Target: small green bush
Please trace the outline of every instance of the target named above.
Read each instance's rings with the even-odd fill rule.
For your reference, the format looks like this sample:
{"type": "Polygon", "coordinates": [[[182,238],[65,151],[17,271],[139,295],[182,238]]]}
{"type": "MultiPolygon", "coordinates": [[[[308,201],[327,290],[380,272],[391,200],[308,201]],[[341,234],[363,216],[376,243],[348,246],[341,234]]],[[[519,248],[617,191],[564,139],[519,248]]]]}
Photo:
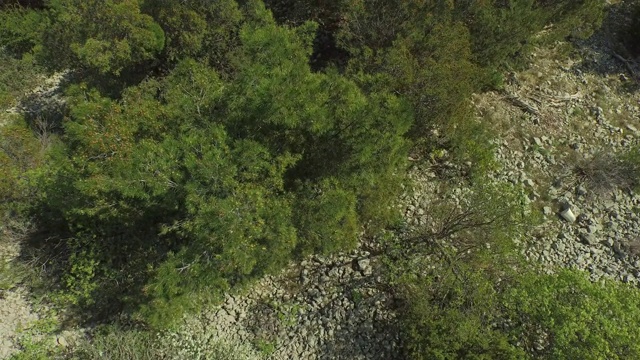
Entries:
{"type": "Polygon", "coordinates": [[[16,338],[19,351],[13,354],[9,359],[12,360],[47,360],[59,358],[62,348],[56,344],[55,336],[60,330],[60,324],[55,314],[55,310],[50,308],[46,308],[39,314],[39,318],[27,324],[22,324],[23,328],[19,330],[17,338],[16,338]]]}
{"type": "Polygon", "coordinates": [[[522,233],[531,217],[515,190],[510,198],[503,195],[513,192],[480,185],[478,189],[459,201],[460,207],[445,203],[429,208],[428,229],[403,242],[405,255],[391,264],[392,283],[405,300],[406,308],[401,312],[404,329],[405,348],[411,359],[627,359],[640,357],[640,345],[636,340],[640,334],[636,324],[640,316],[640,291],[618,282],[592,283],[585,273],[560,269],[556,275],[542,275],[518,258],[513,239],[522,233]],[[406,250],[408,245],[417,242],[422,245],[406,250]]]}
{"type": "Polygon", "coordinates": [[[63,277],[71,304],[115,306],[106,299],[111,291],[128,307],[138,309],[152,325],[165,326],[191,306],[190,295],[206,291],[216,295],[237,284],[281,268],[296,255],[311,252],[329,252],[353,248],[364,224],[375,223],[380,227],[393,220],[389,204],[400,190],[408,145],[405,135],[413,119],[405,101],[385,90],[367,94],[352,81],[336,73],[314,73],[308,64],[316,24],[307,23],[297,28],[278,26],[264,9],[257,9],[255,17],[261,20],[244,24],[238,35],[241,43],[234,53],[236,75],[227,80],[212,67],[190,59],[181,60],[173,70],[160,79],[151,79],[125,90],[117,100],[85,84],[70,86],[67,92],[68,115],[64,122],[61,150],[50,154],[43,170],[38,172],[39,208],[33,213],[45,227],[61,229],[66,235],[63,277]]]}
{"type": "MultiPolygon", "coordinates": [[[[41,68],[32,57],[28,55],[21,59],[11,56],[7,50],[0,48],[0,108],[2,112],[6,109],[17,105],[24,95],[39,85],[43,78],[43,72],[41,68]]],[[[5,114],[0,114],[0,123],[4,122],[3,118],[9,117],[5,114]]]]}
{"type": "Polygon", "coordinates": [[[36,196],[36,192],[31,181],[31,174],[39,168],[44,162],[46,149],[21,117],[15,117],[7,124],[0,124],[0,167],[2,171],[0,175],[0,218],[6,224],[10,223],[7,217],[11,214],[19,214],[26,210],[33,202],[36,196]]]}
{"type": "Polygon", "coordinates": [[[46,45],[43,49],[44,58],[48,66],[55,69],[65,69],[69,67],[87,68],[101,75],[117,76],[126,70],[153,60],[164,47],[165,39],[163,30],[151,17],[141,12],[141,0],[120,0],[108,2],[100,1],[53,0],[48,2],[51,25],[45,29],[43,41],[46,45]]]}
{"type": "Polygon", "coordinates": [[[45,12],[16,6],[0,10],[0,43],[4,49],[16,57],[20,57],[28,52],[41,50],[42,44],[42,37],[45,31],[50,24],[49,18],[45,12]]]}
{"type": "Polygon", "coordinates": [[[636,359],[640,356],[640,346],[637,342],[640,331],[636,325],[640,318],[640,292],[625,285],[609,282],[604,284],[592,283],[585,274],[574,271],[564,270],[555,275],[540,275],[529,272],[521,273],[506,284],[498,285],[488,274],[476,270],[459,268],[458,277],[447,278],[445,282],[428,277],[413,281],[407,288],[409,309],[403,316],[405,323],[405,336],[408,351],[414,359],[636,359]]]}
{"type": "MultiPolygon", "coordinates": [[[[493,228],[486,220],[496,213],[495,207],[485,202],[476,216],[470,215],[462,216],[466,212],[445,211],[445,219],[455,219],[455,222],[441,222],[449,241],[439,242],[441,230],[430,234],[432,247],[418,247],[402,260],[391,263],[392,274],[399,274],[392,282],[405,301],[406,307],[401,313],[406,350],[412,359],[629,359],[640,357],[640,345],[636,340],[640,334],[640,329],[635,325],[640,318],[640,290],[616,282],[592,283],[584,272],[560,270],[554,275],[540,274],[519,259],[513,248],[507,245],[516,234],[504,232],[508,224],[498,222],[493,228]],[[479,247],[468,240],[470,236],[486,246],[479,247]]],[[[483,204],[476,200],[471,204],[483,204]]]]}

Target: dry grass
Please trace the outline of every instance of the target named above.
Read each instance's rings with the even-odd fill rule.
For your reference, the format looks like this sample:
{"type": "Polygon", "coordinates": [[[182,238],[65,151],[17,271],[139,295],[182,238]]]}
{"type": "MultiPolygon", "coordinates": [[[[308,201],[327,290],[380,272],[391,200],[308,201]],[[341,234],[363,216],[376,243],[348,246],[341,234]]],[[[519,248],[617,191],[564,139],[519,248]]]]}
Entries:
{"type": "Polygon", "coordinates": [[[627,246],[629,250],[629,253],[635,256],[639,256],[640,258],[640,237],[638,237],[633,240],[629,242],[628,242],[627,246]]]}
{"type": "Polygon", "coordinates": [[[607,194],[616,189],[631,190],[636,184],[639,173],[638,165],[617,154],[602,152],[596,154],[591,158],[583,158],[577,161],[573,170],[579,182],[587,186],[590,190],[599,195],[607,194]]]}

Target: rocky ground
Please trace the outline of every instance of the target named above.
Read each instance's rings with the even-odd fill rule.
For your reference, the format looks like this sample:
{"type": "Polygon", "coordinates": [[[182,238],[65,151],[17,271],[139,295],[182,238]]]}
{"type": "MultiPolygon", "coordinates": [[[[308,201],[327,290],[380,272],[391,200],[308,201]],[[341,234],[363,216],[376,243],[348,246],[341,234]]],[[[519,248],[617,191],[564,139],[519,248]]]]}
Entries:
{"type": "Polygon", "coordinates": [[[539,261],[550,269],[556,266],[572,267],[589,271],[594,279],[605,277],[636,283],[640,274],[640,262],[637,257],[640,234],[640,197],[628,189],[625,169],[615,164],[617,158],[633,146],[637,146],[640,136],[640,93],[634,90],[638,82],[628,74],[624,63],[617,59],[613,50],[596,42],[595,46],[581,48],[570,58],[556,57],[564,43],[550,49],[540,49],[534,54],[536,59],[528,70],[513,76],[505,91],[537,109],[535,114],[525,112],[502,94],[488,93],[476,97],[475,102],[480,116],[500,130],[501,138],[498,142],[497,157],[504,168],[493,176],[497,180],[523,184],[535,209],[544,215],[545,222],[529,236],[528,247],[523,250],[529,259],[539,261]]]}
{"type": "Polygon", "coordinates": [[[2,242],[0,249],[0,291],[0,359],[8,358],[13,353],[18,350],[17,343],[19,330],[27,326],[38,318],[32,310],[26,289],[12,286],[14,273],[7,267],[11,266],[10,261],[19,255],[19,247],[17,243],[2,242]]]}
{"type": "Polygon", "coordinates": [[[0,323],[0,359],[5,359],[18,350],[18,341],[19,331],[38,319],[37,315],[32,311],[31,306],[27,300],[27,295],[24,289],[15,290],[8,292],[0,299],[0,317],[2,320],[0,323]]]}
{"type": "Polygon", "coordinates": [[[388,293],[380,290],[383,285],[366,251],[357,252],[329,257],[315,256],[291,267],[277,277],[267,277],[251,288],[245,295],[228,295],[221,306],[204,312],[198,318],[185,320],[185,328],[202,329],[209,335],[202,339],[223,339],[229,343],[244,344],[251,343],[267,359],[395,359],[398,353],[398,341],[395,318],[393,300],[388,293]]]}

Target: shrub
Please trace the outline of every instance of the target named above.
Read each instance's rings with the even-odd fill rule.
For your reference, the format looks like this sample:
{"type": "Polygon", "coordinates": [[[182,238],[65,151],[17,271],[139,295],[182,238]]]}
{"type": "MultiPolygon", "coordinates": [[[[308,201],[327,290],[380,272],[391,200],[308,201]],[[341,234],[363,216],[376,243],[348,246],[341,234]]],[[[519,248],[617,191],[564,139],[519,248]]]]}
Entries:
{"type": "Polygon", "coordinates": [[[578,359],[624,359],[637,358],[640,354],[640,347],[635,340],[640,333],[635,325],[640,317],[640,294],[637,289],[611,282],[602,284],[590,282],[587,275],[574,271],[564,270],[555,275],[540,275],[529,272],[521,273],[507,283],[496,283],[488,274],[469,269],[460,272],[458,278],[448,278],[450,282],[444,283],[431,277],[414,280],[407,288],[409,310],[404,314],[406,347],[414,359],[578,359]]]}
{"type": "Polygon", "coordinates": [[[506,291],[502,300],[510,320],[509,331],[519,344],[535,358],[542,359],[574,358],[589,359],[625,359],[638,358],[640,354],[640,345],[637,341],[640,335],[640,331],[636,325],[640,318],[640,294],[637,289],[611,281],[604,283],[592,283],[586,274],[575,271],[563,270],[556,275],[529,275],[521,277],[517,285],[506,291]]]}
{"type": "MultiPolygon", "coordinates": [[[[3,112],[8,108],[18,105],[24,94],[30,91],[37,86],[42,79],[42,70],[32,58],[34,57],[26,56],[22,59],[18,59],[8,54],[6,50],[0,49],[0,107],[3,112]]],[[[11,115],[5,114],[0,114],[0,123],[4,122],[11,115]]]]}
{"type": "Polygon", "coordinates": [[[0,218],[6,223],[10,222],[4,217],[10,214],[19,214],[25,211],[32,203],[36,196],[36,190],[31,182],[31,174],[43,164],[45,157],[45,147],[36,137],[21,117],[16,117],[8,124],[0,125],[0,166],[3,170],[0,176],[0,218]]]}
{"type": "Polygon", "coordinates": [[[43,224],[66,231],[67,289],[73,301],[90,305],[94,299],[112,307],[116,302],[106,300],[110,291],[131,308],[137,308],[153,326],[165,326],[194,304],[189,298],[207,292],[216,295],[236,284],[283,267],[294,255],[311,251],[326,252],[352,248],[362,227],[370,222],[384,225],[390,221],[389,202],[401,188],[392,184],[401,181],[407,146],[404,136],[412,121],[406,103],[385,90],[366,95],[351,81],[336,73],[314,74],[308,64],[315,25],[310,23],[297,28],[278,27],[264,9],[256,8],[255,20],[245,24],[239,34],[241,44],[233,55],[237,74],[226,80],[213,68],[190,59],[183,60],[163,79],[151,79],[124,91],[120,100],[114,100],[84,84],[73,86],[67,91],[69,113],[64,125],[64,149],[54,154],[39,178],[41,207],[35,213],[43,224]]]}
{"type": "Polygon", "coordinates": [[[640,353],[640,347],[635,340],[640,333],[635,324],[640,316],[640,291],[616,282],[592,283],[584,273],[560,269],[556,275],[542,275],[520,260],[513,244],[513,239],[522,233],[530,216],[518,201],[517,190],[511,197],[508,190],[480,186],[478,191],[457,201],[458,205],[444,203],[429,210],[428,228],[403,242],[403,256],[391,257],[391,281],[407,306],[401,312],[405,349],[412,359],[576,359],[616,359],[637,358],[640,353]]]}
{"type": "Polygon", "coordinates": [[[432,256],[430,260],[418,259],[410,262],[396,288],[404,301],[405,307],[401,310],[402,334],[405,351],[410,359],[523,359],[524,352],[510,344],[508,334],[495,327],[500,318],[500,300],[494,277],[488,272],[467,265],[462,261],[449,265],[441,258],[432,256]],[[424,271],[435,265],[437,269],[424,271]]]}
{"type": "Polygon", "coordinates": [[[167,0],[155,1],[144,1],[142,7],[143,12],[152,16],[155,22],[159,24],[165,35],[165,46],[160,57],[172,65],[183,59],[192,58],[207,63],[221,73],[229,72],[231,65],[229,56],[239,44],[238,34],[242,24],[243,16],[242,12],[236,1],[231,0],[217,1],[195,1],[179,2],[167,0]]]}
{"type": "Polygon", "coordinates": [[[87,68],[99,74],[119,75],[125,70],[152,60],[163,49],[165,40],[162,28],[148,15],[141,13],[139,0],[121,0],[109,2],[99,1],[53,0],[47,4],[53,21],[46,29],[43,42],[48,45],[43,49],[47,65],[55,69],[65,69],[69,67],[87,68]]]}
{"type": "Polygon", "coordinates": [[[205,328],[189,323],[177,331],[168,331],[160,333],[144,330],[126,329],[118,325],[102,326],[92,332],[90,338],[82,339],[72,350],[68,358],[76,360],[157,360],[179,360],[183,359],[204,360],[256,360],[260,358],[257,353],[248,346],[219,339],[212,334],[207,332],[205,328]]]}

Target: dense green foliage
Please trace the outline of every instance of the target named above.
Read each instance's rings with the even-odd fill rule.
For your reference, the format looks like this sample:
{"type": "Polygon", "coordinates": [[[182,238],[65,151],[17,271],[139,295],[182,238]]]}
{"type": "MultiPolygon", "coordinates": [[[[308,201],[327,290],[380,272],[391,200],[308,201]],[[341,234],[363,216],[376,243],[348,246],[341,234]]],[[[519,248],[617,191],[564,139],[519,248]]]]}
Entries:
{"type": "Polygon", "coordinates": [[[5,225],[10,223],[9,217],[27,210],[36,196],[36,190],[29,180],[29,175],[43,165],[46,147],[34,134],[21,117],[17,117],[0,127],[0,167],[4,170],[0,180],[0,218],[5,225]]]}
{"type": "MultiPolygon", "coordinates": [[[[453,208],[448,202],[431,204],[430,223],[438,226],[388,248],[392,289],[406,300],[404,341],[410,356],[429,359],[637,358],[638,293],[621,286],[592,284],[572,271],[544,277],[520,263],[512,239],[532,221],[518,187],[486,185],[478,180],[492,164],[490,137],[484,125],[474,120],[469,103],[472,92],[501,87],[503,70],[524,64],[531,45],[560,38],[584,36],[598,26],[604,5],[601,0],[412,1],[344,0],[331,2],[260,0],[236,1],[69,0],[13,1],[0,9],[0,106],[9,107],[38,82],[39,71],[71,70],[60,88],[65,103],[58,114],[29,114],[0,124],[0,220],[19,215],[33,219],[45,235],[32,241],[54,264],[50,268],[59,288],[55,298],[85,309],[101,321],[123,310],[152,328],[166,328],[187,311],[217,298],[238,285],[282,268],[290,260],[313,253],[328,253],[354,248],[360,235],[373,236],[399,222],[395,201],[402,190],[409,150],[427,156],[445,148],[456,162],[471,162],[471,170],[463,180],[472,186],[470,196],[453,208]]],[[[106,331],[75,355],[92,359],[100,350],[115,357],[153,357],[150,333],[106,331]]]]}
{"type": "Polygon", "coordinates": [[[164,31],[150,16],[140,12],[140,2],[136,0],[108,1],[51,0],[48,5],[52,23],[44,30],[43,51],[51,64],[63,69],[69,67],[85,67],[102,74],[119,75],[125,68],[134,66],[153,59],[164,46],[164,31]]]}
{"type": "Polygon", "coordinates": [[[453,280],[442,287],[434,286],[435,278],[427,277],[411,283],[409,295],[411,302],[405,317],[408,347],[413,358],[424,359],[629,359],[640,357],[640,345],[636,342],[640,333],[636,325],[640,319],[640,296],[636,290],[617,283],[593,284],[585,274],[566,270],[554,275],[540,275],[533,273],[520,274],[497,284],[487,273],[460,269],[460,276],[465,282],[453,280]],[[439,298],[446,291],[446,300],[439,298]]]}
{"type": "Polygon", "coordinates": [[[42,36],[44,32],[49,24],[49,20],[44,12],[18,7],[13,8],[9,8],[4,11],[0,12],[0,43],[7,50],[15,54],[21,55],[30,51],[35,48],[41,48],[42,36]]]}
{"type": "Polygon", "coordinates": [[[36,86],[42,78],[40,73],[40,69],[33,60],[33,58],[28,56],[23,59],[17,59],[11,56],[4,51],[0,51],[0,60],[1,64],[0,79],[0,106],[7,108],[18,105],[18,100],[23,94],[36,86]]]}
{"type": "MultiPolygon", "coordinates": [[[[403,336],[408,357],[418,359],[486,359],[523,358],[525,350],[513,345],[509,336],[495,327],[495,323],[502,319],[500,309],[503,304],[497,294],[508,285],[504,282],[514,277],[521,263],[512,241],[527,227],[531,225],[532,217],[522,204],[523,194],[512,186],[495,186],[481,182],[475,184],[463,200],[466,206],[459,207],[451,200],[430,204],[428,223],[435,226],[415,229],[408,239],[401,240],[398,252],[404,255],[389,263],[390,282],[398,292],[405,305],[402,310],[403,336]]],[[[389,251],[392,257],[395,251],[389,251]]]]}
{"type": "MultiPolygon", "coordinates": [[[[187,295],[200,290],[218,293],[234,283],[282,267],[293,255],[352,248],[363,223],[380,226],[394,219],[385,207],[397,193],[408,143],[403,137],[410,125],[412,113],[404,101],[384,91],[366,95],[351,81],[335,73],[313,73],[307,64],[315,28],[312,23],[293,29],[275,25],[268,12],[258,7],[254,15],[259,21],[244,24],[238,33],[238,44],[233,50],[234,76],[226,81],[216,69],[190,59],[181,60],[164,78],[150,79],[124,90],[119,99],[112,99],[85,83],[74,85],[67,90],[68,115],[63,124],[62,143],[50,154],[51,160],[34,178],[41,190],[34,214],[43,223],[67,234],[68,271],[63,275],[70,302],[82,304],[105,298],[98,293],[124,292],[120,300],[136,297],[150,300],[142,309],[152,319],[172,320],[165,312],[180,313],[179,298],[188,307],[187,295]]],[[[106,61],[100,64],[82,56],[74,42],[68,46],[69,64],[78,62],[94,71],[117,74],[127,67],[135,67],[153,52],[112,53],[108,48],[119,49],[119,44],[108,45],[103,58],[99,51],[88,51],[106,61]]],[[[144,28],[150,18],[142,15],[128,20],[144,28]]],[[[145,48],[144,40],[135,48],[145,48]]],[[[78,38],[78,44],[90,41],[78,38]]]]}
{"type": "Polygon", "coordinates": [[[211,66],[223,73],[230,70],[231,66],[229,56],[231,51],[239,42],[238,33],[243,19],[243,15],[237,3],[232,0],[210,1],[197,0],[193,1],[178,1],[163,0],[159,1],[145,1],[142,6],[144,12],[152,16],[164,32],[165,45],[160,59],[171,64],[185,58],[191,58],[206,62],[211,66]]]}

